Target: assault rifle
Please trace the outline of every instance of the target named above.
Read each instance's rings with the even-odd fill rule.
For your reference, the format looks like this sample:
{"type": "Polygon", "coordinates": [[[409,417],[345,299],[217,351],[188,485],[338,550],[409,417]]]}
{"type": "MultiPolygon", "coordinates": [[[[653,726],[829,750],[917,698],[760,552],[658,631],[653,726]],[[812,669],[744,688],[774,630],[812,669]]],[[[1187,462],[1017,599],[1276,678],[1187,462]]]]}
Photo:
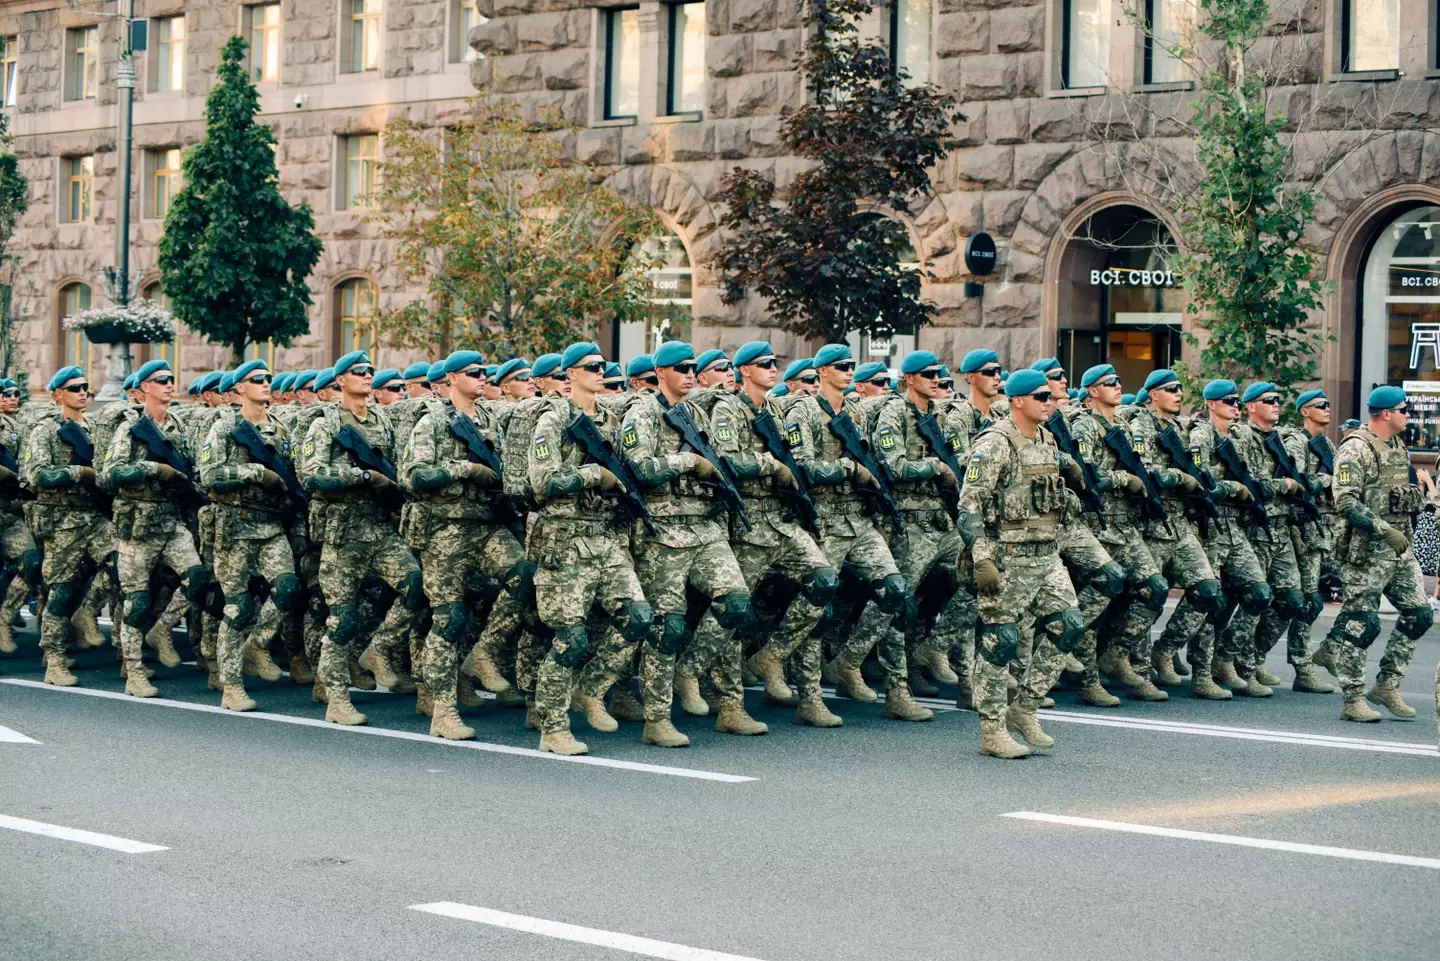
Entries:
{"type": "Polygon", "coordinates": [[[796,490],[784,493],[791,502],[800,523],[813,534],[819,535],[819,519],[805,474],[795,461],[793,455],[781,435],[771,411],[763,408],[752,420],[752,427],[765,445],[770,454],[790,471],[795,480],[796,490]]]}
{"type": "Polygon", "coordinates": [[[733,469],[729,461],[718,454],[695,424],[686,409],[679,403],[667,407],[663,415],[664,420],[681,435],[682,445],[711,463],[719,474],[719,480],[711,482],[703,482],[717,490],[728,508],[741,522],[748,531],[752,527],[733,474],[733,469]]]}
{"type": "Polygon", "coordinates": [[[498,454],[488,439],[479,431],[474,422],[469,416],[459,412],[450,423],[449,427],[452,434],[465,445],[467,460],[473,463],[482,464],[488,468],[500,479],[502,472],[502,466],[498,454]]]}
{"type": "Polygon", "coordinates": [[[871,488],[857,485],[857,489],[864,495],[878,500],[885,511],[897,525],[903,524],[903,520],[894,499],[888,470],[875,458],[866,441],[861,437],[857,427],[847,413],[842,410],[829,418],[828,427],[832,434],[838,439],[849,458],[866,469],[874,479],[875,487],[871,488]]]}
{"type": "Polygon", "coordinates": [[[72,450],[70,466],[93,467],[94,449],[93,443],[87,432],[79,423],[69,420],[63,420],[57,431],[58,438],[65,442],[72,450]]]}
{"type": "Polygon", "coordinates": [[[1323,435],[1317,435],[1310,438],[1307,444],[1308,448],[1316,457],[1319,462],[1322,473],[1333,475],[1334,471],[1334,451],[1323,435]]]}
{"type": "Polygon", "coordinates": [[[291,466],[264,438],[250,421],[240,418],[231,433],[232,439],[247,451],[252,460],[275,473],[279,476],[292,496],[304,504],[308,504],[311,497],[300,483],[291,466]]]}
{"type": "MultiPolygon", "coordinates": [[[[335,438],[337,444],[349,454],[353,463],[365,470],[381,474],[393,483],[397,483],[397,475],[395,465],[368,441],[353,425],[347,424],[340,429],[335,438]]],[[[384,499],[393,505],[403,500],[403,493],[397,486],[387,493],[384,499]]]]}
{"type": "Polygon", "coordinates": [[[1297,498],[1306,522],[1313,523],[1319,526],[1322,522],[1321,516],[1313,498],[1309,477],[1299,470],[1292,457],[1284,447],[1278,431],[1271,431],[1266,437],[1263,447],[1275,458],[1277,475],[1295,482],[1299,490],[1297,498]]]}
{"type": "Polygon", "coordinates": [[[640,492],[640,482],[629,462],[619,456],[588,415],[581,410],[567,427],[567,434],[580,446],[588,460],[610,471],[621,483],[623,490],[618,494],[623,508],[632,516],[641,520],[652,535],[655,530],[643,497],[640,492]]]}
{"type": "Polygon", "coordinates": [[[1168,522],[1167,513],[1159,492],[1159,486],[1152,471],[1145,465],[1133,447],[1128,434],[1122,426],[1113,425],[1106,431],[1104,442],[1116,457],[1116,461],[1122,469],[1140,478],[1144,486],[1144,495],[1141,505],[1142,520],[1168,522]]]}
{"type": "Polygon", "coordinates": [[[1196,463],[1191,453],[1181,440],[1173,426],[1167,426],[1158,433],[1158,443],[1177,468],[1197,481],[1199,487],[1194,497],[1200,513],[1200,524],[1203,535],[1208,529],[1208,521],[1220,517],[1213,495],[1216,487],[1213,477],[1196,463]]]}
{"type": "Polygon", "coordinates": [[[964,476],[945,435],[933,412],[917,417],[917,432],[926,442],[933,456],[940,460],[951,472],[956,482],[956,487],[941,487],[941,496],[944,500],[947,510],[955,520],[959,517],[959,491],[964,476]]]}
{"type": "Polygon", "coordinates": [[[1104,509],[1098,490],[1100,479],[1097,470],[1082,455],[1066,420],[1058,409],[1046,420],[1045,425],[1054,438],[1058,449],[1076,462],[1082,473],[1083,485],[1075,491],[1085,510],[1095,514],[1102,529],[1106,526],[1104,518],[1104,509]]]}
{"type": "Polygon", "coordinates": [[[1264,508],[1269,499],[1268,495],[1245,466],[1230,438],[1224,437],[1219,440],[1214,449],[1215,456],[1235,480],[1245,486],[1252,496],[1251,509],[1256,516],[1257,521],[1263,526],[1269,526],[1268,516],[1264,508]]]}
{"type": "Polygon", "coordinates": [[[193,465],[160,431],[153,420],[143,414],[130,425],[131,434],[144,444],[153,458],[168,465],[182,476],[177,484],[185,498],[198,505],[206,503],[207,499],[194,483],[193,476],[193,465]]]}

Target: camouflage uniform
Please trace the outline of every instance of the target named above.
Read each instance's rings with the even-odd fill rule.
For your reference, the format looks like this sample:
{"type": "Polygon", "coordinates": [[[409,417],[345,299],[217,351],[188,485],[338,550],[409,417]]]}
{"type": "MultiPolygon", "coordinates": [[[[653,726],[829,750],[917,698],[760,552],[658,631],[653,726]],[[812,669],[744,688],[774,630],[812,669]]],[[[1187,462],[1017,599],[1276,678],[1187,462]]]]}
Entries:
{"type": "Polygon", "coordinates": [[[1345,585],[1345,602],[1324,642],[1346,702],[1358,702],[1363,695],[1367,648],[1380,636],[1379,601],[1383,594],[1400,613],[1381,660],[1375,683],[1377,689],[1395,691],[1412,658],[1416,641],[1432,625],[1433,617],[1412,546],[1399,555],[1382,537],[1392,527],[1410,536],[1410,516],[1423,505],[1423,494],[1410,482],[1408,453],[1401,437],[1384,441],[1367,427],[1361,427],[1340,444],[1332,487],[1335,507],[1341,521],[1336,546],[1345,585]]]}
{"type": "Polygon", "coordinates": [[[0,637],[9,638],[11,624],[28,594],[40,584],[41,556],[24,517],[24,502],[29,496],[20,462],[23,452],[20,442],[19,427],[11,416],[0,415],[0,447],[16,461],[17,472],[0,479],[0,555],[3,559],[4,572],[0,587],[0,637]]]}
{"type": "MultiPolygon", "coordinates": [[[[319,572],[324,524],[324,502],[312,498],[303,532],[297,534],[292,543],[292,551],[296,559],[297,572],[305,591],[305,607],[300,627],[301,642],[306,657],[312,667],[318,666],[326,622],[329,613],[324,594],[319,585],[319,572]]],[[[311,423],[334,405],[330,403],[313,403],[305,406],[296,405],[288,419],[282,421],[292,439],[291,458],[298,475],[301,449],[311,423]]],[[[293,620],[288,630],[295,630],[293,620]]]]}
{"type": "Polygon", "coordinates": [[[1301,589],[1305,596],[1306,610],[1288,624],[1291,664],[1303,672],[1310,664],[1308,641],[1314,623],[1325,606],[1320,587],[1321,573],[1333,565],[1333,531],[1337,523],[1332,490],[1335,451],[1328,438],[1321,434],[1314,438],[1302,429],[1281,427],[1282,442],[1295,464],[1312,485],[1312,497],[1321,516],[1321,523],[1306,522],[1298,515],[1292,519],[1291,533],[1299,572],[1301,589]],[[1312,442],[1328,455],[1331,468],[1327,469],[1319,453],[1311,446],[1312,442]]]}
{"type": "MultiPolygon", "coordinates": [[[[183,422],[183,427],[190,450],[199,451],[203,445],[216,418],[226,411],[235,409],[230,405],[223,404],[216,407],[201,406],[183,422]]],[[[215,506],[207,503],[197,508],[195,522],[195,537],[201,562],[213,570],[215,565],[215,506]]],[[[200,655],[213,670],[216,662],[221,617],[202,608],[199,613],[200,625],[200,655]]]]}

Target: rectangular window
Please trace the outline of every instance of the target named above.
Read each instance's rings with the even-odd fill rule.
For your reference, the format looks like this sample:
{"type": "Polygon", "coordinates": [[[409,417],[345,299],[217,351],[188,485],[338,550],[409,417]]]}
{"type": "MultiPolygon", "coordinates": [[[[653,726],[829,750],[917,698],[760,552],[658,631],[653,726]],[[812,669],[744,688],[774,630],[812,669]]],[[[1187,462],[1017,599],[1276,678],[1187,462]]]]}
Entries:
{"type": "Polygon", "coordinates": [[[1146,20],[1150,26],[1144,38],[1144,83],[1173,83],[1191,79],[1185,64],[1185,57],[1194,45],[1194,17],[1195,5],[1192,0],[1146,0],[1146,20]]]}
{"type": "Polygon", "coordinates": [[[640,65],[640,34],[637,8],[605,10],[605,58],[604,115],[606,119],[637,116],[639,107],[640,65]]]}
{"type": "Polygon", "coordinates": [[[18,40],[18,36],[0,36],[0,105],[10,107],[16,104],[18,40]]]}
{"type": "Polygon", "coordinates": [[[98,90],[98,56],[99,50],[98,25],[67,29],[66,35],[68,75],[65,79],[65,100],[76,101],[96,97],[98,90]]]}
{"type": "Polygon", "coordinates": [[[61,158],[62,170],[65,180],[61,215],[63,223],[78,223],[87,222],[92,219],[92,207],[94,168],[94,155],[61,158]]]}
{"type": "Polygon", "coordinates": [[[467,62],[475,60],[479,54],[469,45],[469,36],[472,29],[486,22],[487,18],[478,13],[477,0],[455,0],[454,25],[454,50],[452,54],[452,62],[467,62]]]}
{"type": "Polygon", "coordinates": [[[344,137],[345,157],[343,180],[342,209],[354,209],[367,205],[375,190],[378,164],[378,135],[369,134],[344,137]]]}
{"type": "Polygon", "coordinates": [[[379,69],[382,7],[381,0],[348,0],[350,7],[350,24],[349,37],[350,45],[348,66],[349,72],[363,72],[379,69]]]}
{"type": "Polygon", "coordinates": [[[892,63],[897,70],[904,70],[908,75],[908,85],[919,85],[929,82],[932,38],[931,30],[933,0],[894,0],[892,10],[892,32],[891,39],[892,63]]]}
{"type": "Polygon", "coordinates": [[[183,15],[155,20],[153,33],[155,39],[153,57],[150,68],[150,89],[155,92],[169,92],[182,91],[184,86],[185,32],[185,21],[183,15]]]}
{"type": "Polygon", "coordinates": [[[147,164],[149,170],[148,195],[145,216],[155,219],[164,219],[175,194],[179,189],[181,181],[181,151],[179,147],[148,151],[147,164]]]}
{"type": "Polygon", "coordinates": [[[1379,70],[1394,70],[1399,68],[1400,0],[1344,0],[1342,7],[1341,52],[1342,72],[1355,72],[1379,70]]]}
{"type": "Polygon", "coordinates": [[[1108,85],[1108,66],[1110,46],[1110,0],[1062,0],[1061,76],[1063,89],[1103,87],[1108,85]]]}
{"type": "Polygon", "coordinates": [[[249,54],[254,82],[278,82],[280,78],[280,4],[276,2],[246,7],[247,28],[250,44],[249,54]]]}
{"type": "Polygon", "coordinates": [[[703,111],[704,101],[706,6],[704,0],[698,2],[676,3],[669,6],[669,54],[667,96],[667,114],[677,114],[703,111]]]}

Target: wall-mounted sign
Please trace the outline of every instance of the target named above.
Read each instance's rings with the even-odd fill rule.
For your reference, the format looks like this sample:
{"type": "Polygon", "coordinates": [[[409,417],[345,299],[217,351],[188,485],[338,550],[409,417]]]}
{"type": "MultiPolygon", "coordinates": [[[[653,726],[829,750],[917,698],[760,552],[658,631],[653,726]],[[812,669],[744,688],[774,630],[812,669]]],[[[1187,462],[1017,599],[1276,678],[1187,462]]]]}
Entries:
{"type": "Polygon", "coordinates": [[[1089,271],[1090,282],[1091,286],[1141,287],[1163,288],[1177,286],[1178,282],[1174,271],[1156,271],[1136,269],[1106,269],[1089,271]]]}
{"type": "Polygon", "coordinates": [[[968,237],[964,253],[965,263],[970,273],[982,276],[992,274],[997,264],[997,246],[992,236],[985,232],[979,232],[968,237]]]}

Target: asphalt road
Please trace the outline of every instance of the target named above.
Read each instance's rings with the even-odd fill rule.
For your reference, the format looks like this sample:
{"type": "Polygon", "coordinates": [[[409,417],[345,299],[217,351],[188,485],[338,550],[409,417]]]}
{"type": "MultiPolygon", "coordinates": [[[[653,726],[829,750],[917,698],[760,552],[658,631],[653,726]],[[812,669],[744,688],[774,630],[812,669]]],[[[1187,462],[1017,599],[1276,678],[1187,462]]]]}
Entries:
{"type": "MultiPolygon", "coordinates": [[[[1422,640],[1404,689],[1420,718],[1362,726],[1340,721],[1338,696],[1297,695],[1282,687],[1270,701],[1130,703],[1112,711],[1076,707],[1068,690],[1043,720],[1058,746],[1019,763],[979,757],[975,715],[948,709],[922,726],[881,719],[879,707],[832,700],[847,726],[834,732],[792,726],[789,711],[750,703],[772,732],[755,740],[716,734],[706,720],[677,715],[694,746],[670,752],[640,745],[637,724],[605,736],[574,726],[602,763],[575,763],[537,754],[521,713],[490,706],[469,716],[483,744],[466,748],[431,740],[409,697],[355,693],[378,735],[324,726],[306,688],[248,680],[265,716],[224,714],[194,668],[157,669],[160,702],[114,696],[123,688],[108,650],[81,657],[82,690],[39,687],[34,634],[22,634],[22,654],[0,662],[0,725],[39,743],[6,743],[0,728],[0,960],[63,961],[70,959],[479,959],[575,961],[660,957],[697,961],[848,961],[852,959],[1435,959],[1440,938],[1440,768],[1433,689],[1440,630],[1422,640]],[[48,835],[30,821],[163,847],[137,854],[48,835]],[[1004,816],[1020,812],[1091,820],[1072,824],[1004,816]]],[[[1281,653],[1270,668],[1289,679],[1281,653]]]]}

